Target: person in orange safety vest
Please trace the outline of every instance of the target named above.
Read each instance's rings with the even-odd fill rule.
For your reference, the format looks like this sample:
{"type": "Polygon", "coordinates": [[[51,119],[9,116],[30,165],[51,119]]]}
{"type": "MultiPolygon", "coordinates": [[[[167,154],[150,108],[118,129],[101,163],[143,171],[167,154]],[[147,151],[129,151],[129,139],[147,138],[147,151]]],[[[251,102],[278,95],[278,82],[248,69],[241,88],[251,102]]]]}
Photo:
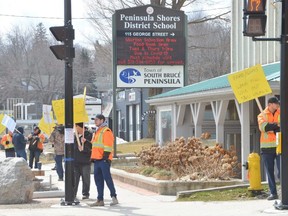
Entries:
{"type": "Polygon", "coordinates": [[[45,138],[44,134],[41,134],[41,131],[39,127],[34,127],[33,133],[31,133],[28,137],[29,144],[29,148],[28,148],[30,152],[29,157],[29,166],[32,170],[33,166],[33,162],[35,158],[34,168],[37,169],[40,156],[40,155],[43,151],[43,145],[45,138]]]}
{"type": "MultiPolygon", "coordinates": [[[[94,119],[97,129],[93,136],[92,141],[92,147],[91,160],[94,164],[94,178],[97,189],[98,194],[96,202],[89,205],[92,206],[104,206],[104,180],[110,191],[110,195],[112,199],[111,206],[118,204],[117,196],[113,180],[111,174],[110,169],[112,158],[112,152],[114,141],[114,136],[111,130],[105,121],[104,115],[98,114],[94,119]]],[[[86,141],[84,138],[82,142],[86,141]]]]}
{"type": "Polygon", "coordinates": [[[275,159],[277,164],[278,172],[278,178],[280,178],[280,156],[276,154],[276,133],[280,131],[280,110],[279,105],[280,103],[277,97],[272,97],[268,99],[268,105],[263,112],[258,115],[258,123],[259,129],[261,133],[260,139],[260,143],[261,155],[268,178],[268,183],[270,191],[270,194],[267,199],[272,200],[278,199],[274,171],[275,159]]]}
{"type": "Polygon", "coordinates": [[[15,151],[14,144],[12,142],[13,133],[9,131],[8,134],[6,134],[2,137],[1,142],[2,145],[4,146],[6,158],[9,157],[15,157],[15,151]]]}

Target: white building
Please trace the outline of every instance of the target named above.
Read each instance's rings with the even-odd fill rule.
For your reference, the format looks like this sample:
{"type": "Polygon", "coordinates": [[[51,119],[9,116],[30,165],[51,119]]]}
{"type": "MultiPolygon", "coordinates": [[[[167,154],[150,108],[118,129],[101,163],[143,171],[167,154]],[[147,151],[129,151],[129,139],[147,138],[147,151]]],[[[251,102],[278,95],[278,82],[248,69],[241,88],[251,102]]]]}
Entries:
{"type": "MultiPolygon", "coordinates": [[[[161,145],[169,141],[181,136],[187,137],[191,136],[200,137],[202,132],[210,132],[217,142],[222,143],[226,149],[231,145],[235,145],[238,156],[241,160],[242,165],[246,161],[249,154],[253,151],[259,152],[260,149],[259,142],[260,133],[258,129],[257,118],[259,110],[254,100],[240,104],[236,100],[226,76],[224,75],[161,94],[148,99],[147,103],[156,107],[156,141],[161,145]]],[[[238,1],[232,0],[231,59],[231,64],[232,72],[236,72],[257,64],[262,64],[267,79],[273,92],[269,95],[259,98],[263,108],[265,107],[267,99],[273,95],[279,95],[280,83],[280,42],[253,42],[251,38],[243,37],[243,1],[238,1]]],[[[281,2],[274,5],[267,3],[267,32],[266,37],[280,38],[281,16],[281,2]]],[[[244,167],[242,170],[242,179],[245,180],[247,176],[247,172],[244,167]]]]}

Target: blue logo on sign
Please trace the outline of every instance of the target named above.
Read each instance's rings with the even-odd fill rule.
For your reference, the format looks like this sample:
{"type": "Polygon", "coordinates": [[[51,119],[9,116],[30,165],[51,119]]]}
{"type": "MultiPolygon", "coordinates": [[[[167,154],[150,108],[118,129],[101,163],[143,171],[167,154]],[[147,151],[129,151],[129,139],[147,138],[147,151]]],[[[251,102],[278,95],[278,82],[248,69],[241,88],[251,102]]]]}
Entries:
{"type": "Polygon", "coordinates": [[[136,82],[136,78],[134,77],[139,76],[141,76],[141,73],[137,70],[133,68],[127,68],[123,70],[122,70],[119,75],[120,78],[124,83],[131,84],[136,82]]]}

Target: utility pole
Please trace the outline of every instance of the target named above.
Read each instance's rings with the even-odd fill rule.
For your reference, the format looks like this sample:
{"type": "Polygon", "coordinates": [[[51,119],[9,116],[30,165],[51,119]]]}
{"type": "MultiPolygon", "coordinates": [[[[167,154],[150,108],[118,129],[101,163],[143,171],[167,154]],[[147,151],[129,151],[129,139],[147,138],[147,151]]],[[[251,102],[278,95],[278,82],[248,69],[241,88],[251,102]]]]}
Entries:
{"type": "Polygon", "coordinates": [[[73,29],[73,39],[67,38],[67,36],[64,42],[66,51],[65,68],[65,203],[62,204],[71,205],[74,203],[74,187],[75,183],[74,178],[74,144],[73,121],[73,63],[73,58],[70,52],[73,47],[74,32],[72,24],[71,7],[71,0],[64,0],[64,26],[69,33],[73,29]]]}
{"type": "Polygon", "coordinates": [[[288,43],[287,45],[288,39],[288,0],[282,0],[282,18],[281,41],[281,62],[280,85],[280,102],[281,114],[280,118],[281,118],[280,126],[282,132],[281,134],[282,146],[281,144],[282,150],[280,166],[281,168],[280,172],[281,178],[280,176],[281,190],[281,202],[275,202],[274,207],[280,210],[288,210],[288,184],[287,186],[288,178],[287,166],[288,164],[288,144],[287,146],[288,138],[288,109],[287,111],[288,103],[288,94],[287,90],[288,78],[288,43]]]}
{"type": "Polygon", "coordinates": [[[50,48],[58,60],[59,59],[65,61],[65,200],[61,200],[61,205],[75,205],[80,203],[74,200],[74,187],[75,183],[74,178],[74,144],[73,121],[73,59],[75,56],[75,50],[73,46],[74,34],[74,30],[72,25],[71,6],[71,0],[64,0],[64,26],[51,27],[50,30],[57,40],[62,42],[65,44],[52,46],[50,48]]]}

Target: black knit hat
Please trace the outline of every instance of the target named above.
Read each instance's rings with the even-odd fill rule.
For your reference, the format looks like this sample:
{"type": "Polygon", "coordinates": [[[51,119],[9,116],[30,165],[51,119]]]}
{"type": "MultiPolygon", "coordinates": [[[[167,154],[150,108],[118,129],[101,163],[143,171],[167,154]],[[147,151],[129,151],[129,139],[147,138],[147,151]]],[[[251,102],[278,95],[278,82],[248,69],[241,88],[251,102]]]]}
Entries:
{"type": "Polygon", "coordinates": [[[268,99],[268,103],[280,104],[280,102],[277,97],[272,97],[268,99]]]}
{"type": "Polygon", "coordinates": [[[41,129],[37,126],[36,125],[33,129],[34,130],[38,130],[36,129],[40,130],[41,129]]]}

